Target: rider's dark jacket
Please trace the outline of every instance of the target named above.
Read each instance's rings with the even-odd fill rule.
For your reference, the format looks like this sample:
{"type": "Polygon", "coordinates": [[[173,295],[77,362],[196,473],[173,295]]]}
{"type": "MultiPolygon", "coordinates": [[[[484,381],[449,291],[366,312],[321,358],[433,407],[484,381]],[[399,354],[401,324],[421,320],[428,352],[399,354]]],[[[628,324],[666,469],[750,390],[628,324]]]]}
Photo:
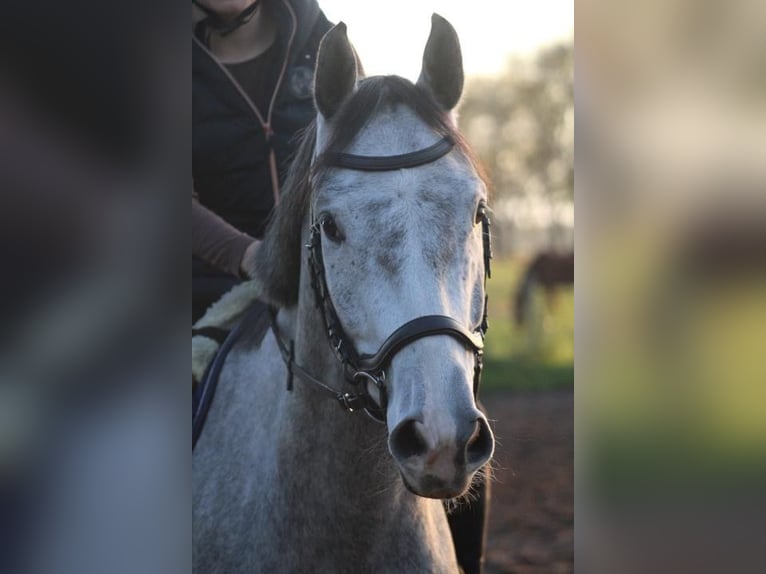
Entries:
{"type": "Polygon", "coordinates": [[[283,179],[291,156],[296,146],[296,133],[314,118],[312,91],[314,65],[319,42],[331,25],[320,10],[316,0],[262,0],[269,3],[277,24],[277,48],[283,67],[276,89],[277,93],[270,121],[267,110],[257,110],[230,74],[204,45],[197,26],[192,45],[193,86],[192,131],[192,164],[194,188],[200,203],[240,230],[256,238],[261,237],[268,217],[274,205],[274,196],[270,172],[269,153],[273,149],[278,167],[279,179],[283,179]]]}

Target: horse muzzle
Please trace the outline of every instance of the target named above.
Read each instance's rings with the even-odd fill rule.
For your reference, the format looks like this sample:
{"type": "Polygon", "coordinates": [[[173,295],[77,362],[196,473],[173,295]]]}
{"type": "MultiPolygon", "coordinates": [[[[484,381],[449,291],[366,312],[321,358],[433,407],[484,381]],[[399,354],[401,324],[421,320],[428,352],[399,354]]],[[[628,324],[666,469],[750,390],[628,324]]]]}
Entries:
{"type": "Polygon", "coordinates": [[[431,422],[424,416],[410,416],[398,423],[389,436],[389,448],[400,470],[405,484],[410,491],[417,495],[430,498],[446,499],[463,495],[468,489],[475,473],[489,461],[494,451],[494,437],[485,416],[476,409],[469,414],[452,420],[447,424],[435,417],[431,422]]]}

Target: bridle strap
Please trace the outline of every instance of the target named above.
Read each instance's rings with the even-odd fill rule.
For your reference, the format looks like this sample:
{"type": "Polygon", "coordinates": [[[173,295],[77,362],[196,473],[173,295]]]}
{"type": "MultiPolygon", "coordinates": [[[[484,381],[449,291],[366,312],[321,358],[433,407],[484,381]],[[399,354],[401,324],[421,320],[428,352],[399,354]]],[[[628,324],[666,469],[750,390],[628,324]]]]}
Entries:
{"type": "Polygon", "coordinates": [[[402,325],[387,338],[376,353],[372,355],[360,355],[358,365],[354,365],[358,370],[371,372],[383,369],[402,348],[421,338],[438,335],[448,335],[462,343],[468,348],[475,352],[483,350],[484,342],[480,334],[470,332],[456,320],[448,316],[436,315],[429,315],[416,318],[402,325]]]}
{"type": "Polygon", "coordinates": [[[281,337],[276,321],[276,311],[270,308],[271,318],[271,328],[283,361],[287,369],[287,389],[292,390],[294,378],[318,387],[334,398],[344,410],[352,413],[358,410],[365,410],[377,422],[382,422],[381,417],[373,415],[381,408],[374,403],[366,393],[353,394],[336,390],[314,376],[295,361],[293,346],[293,341],[288,345],[281,337]]]}
{"type": "Polygon", "coordinates": [[[325,164],[329,166],[360,171],[388,171],[415,167],[433,162],[450,152],[454,145],[452,138],[445,136],[434,144],[428,147],[412,152],[398,155],[386,156],[364,156],[330,151],[324,152],[323,156],[325,164]]]}

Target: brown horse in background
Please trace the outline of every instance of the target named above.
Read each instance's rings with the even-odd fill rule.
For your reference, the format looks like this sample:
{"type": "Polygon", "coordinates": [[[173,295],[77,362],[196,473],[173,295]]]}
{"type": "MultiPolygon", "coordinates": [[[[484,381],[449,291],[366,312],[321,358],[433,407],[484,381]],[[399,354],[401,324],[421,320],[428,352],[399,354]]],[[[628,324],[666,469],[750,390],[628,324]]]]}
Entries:
{"type": "Polygon", "coordinates": [[[560,286],[574,285],[574,252],[566,252],[543,251],[533,258],[524,273],[515,294],[514,301],[514,317],[517,325],[522,326],[526,323],[528,311],[531,300],[531,296],[536,286],[544,288],[549,302],[552,298],[555,289],[560,286]]]}

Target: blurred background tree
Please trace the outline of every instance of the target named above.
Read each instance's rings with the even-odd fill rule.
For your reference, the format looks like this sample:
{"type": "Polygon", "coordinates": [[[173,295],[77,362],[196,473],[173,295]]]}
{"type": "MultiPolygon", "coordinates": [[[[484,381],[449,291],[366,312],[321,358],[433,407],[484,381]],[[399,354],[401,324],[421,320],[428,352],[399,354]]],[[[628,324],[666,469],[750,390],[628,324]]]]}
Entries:
{"type": "Polygon", "coordinates": [[[492,185],[491,198],[494,252],[493,279],[489,282],[492,335],[488,338],[486,380],[489,388],[539,389],[570,388],[573,382],[574,330],[573,322],[574,302],[571,286],[556,289],[553,297],[534,284],[525,303],[529,318],[524,326],[514,321],[514,302],[521,292],[533,260],[538,253],[551,250],[571,251],[574,241],[574,60],[572,39],[546,46],[532,53],[509,57],[502,72],[483,76],[470,76],[459,112],[460,127],[487,170],[492,185]]]}
{"type": "Polygon", "coordinates": [[[485,166],[493,183],[493,207],[497,250],[500,255],[523,254],[546,248],[572,248],[574,176],[574,93],[573,44],[568,42],[549,46],[526,58],[516,56],[509,59],[504,72],[494,76],[469,78],[466,94],[460,109],[460,126],[485,166]]]}

